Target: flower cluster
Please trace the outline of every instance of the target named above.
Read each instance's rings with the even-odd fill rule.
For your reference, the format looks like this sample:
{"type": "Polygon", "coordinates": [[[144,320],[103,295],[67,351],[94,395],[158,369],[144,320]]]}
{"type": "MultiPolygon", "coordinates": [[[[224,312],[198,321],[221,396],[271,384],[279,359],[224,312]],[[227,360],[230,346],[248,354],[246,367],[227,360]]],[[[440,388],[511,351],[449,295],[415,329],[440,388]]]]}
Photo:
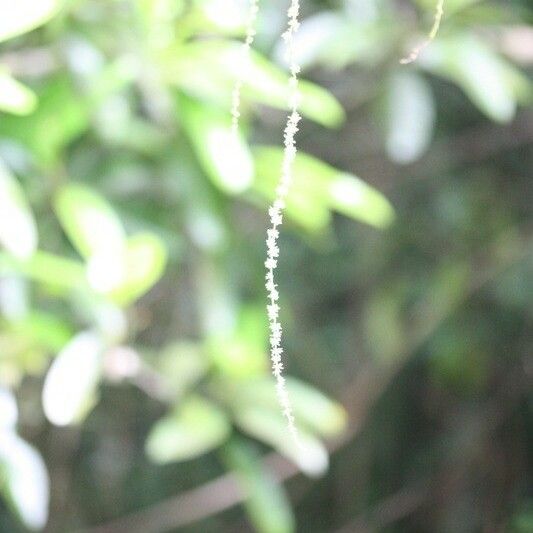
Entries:
{"type": "Polygon", "coordinates": [[[292,178],[292,167],[296,154],[295,135],[298,130],[298,124],[301,118],[297,111],[300,99],[300,94],[298,88],[298,76],[300,69],[294,58],[294,50],[293,35],[298,29],[299,0],[292,0],[288,12],[288,28],[282,36],[286,44],[288,62],[291,75],[289,81],[289,114],[284,132],[284,155],[282,164],[280,181],[276,189],[276,197],[269,211],[271,227],[267,231],[267,258],[265,262],[266,271],[266,287],[268,294],[267,312],[269,321],[270,339],[270,355],[273,374],[276,380],[276,390],[283,414],[287,421],[290,434],[296,444],[300,445],[299,437],[288,393],[286,388],[285,379],[282,374],[284,368],[282,358],[283,350],[281,346],[282,338],[282,327],[279,321],[279,312],[280,308],[278,304],[279,294],[275,281],[274,272],[277,266],[277,259],[279,255],[278,239],[279,235],[278,227],[282,224],[282,212],[285,207],[285,201],[292,178]]]}
{"type": "Polygon", "coordinates": [[[241,62],[237,79],[233,88],[232,95],[231,113],[232,119],[232,130],[235,135],[237,133],[240,114],[240,99],[241,91],[245,74],[249,64],[251,47],[256,33],[255,26],[255,22],[259,8],[258,5],[258,0],[250,0],[250,3],[246,28],[246,34],[241,49],[241,62]]]}
{"type": "Polygon", "coordinates": [[[408,64],[413,62],[417,59],[420,54],[435,38],[439,30],[444,12],[444,0],[438,0],[432,27],[426,39],[421,44],[417,46],[410,52],[408,56],[400,60],[400,64],[408,64]]]}

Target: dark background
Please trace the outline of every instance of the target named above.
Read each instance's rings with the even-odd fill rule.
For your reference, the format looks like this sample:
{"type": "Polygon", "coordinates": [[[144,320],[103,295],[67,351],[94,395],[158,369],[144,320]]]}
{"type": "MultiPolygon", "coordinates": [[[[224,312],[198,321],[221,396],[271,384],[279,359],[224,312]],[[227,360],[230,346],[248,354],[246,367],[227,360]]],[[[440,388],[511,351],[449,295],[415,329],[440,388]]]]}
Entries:
{"type": "Polygon", "coordinates": [[[528,1],[449,0],[439,35],[412,66],[398,62],[431,26],[434,2],[367,0],[303,3],[299,45],[306,79],[329,91],[310,94],[297,137],[298,149],[330,165],[299,169],[293,193],[300,201],[288,211],[281,233],[278,275],[287,374],[307,384],[294,394],[299,424],[322,454],[329,449],[329,469],[319,477],[305,476],[294,463],[268,377],[264,275],[266,212],[279,171],[279,154],[260,147],[281,144],[286,113],[280,35],[284,29],[286,2],[261,3],[255,48],[265,59],[255,58],[269,85],[263,90],[245,82],[242,99],[242,142],[235,148],[228,139],[232,76],[224,54],[242,35],[246,4],[219,0],[76,0],[25,24],[4,6],[2,15],[16,30],[0,32],[0,65],[36,95],[21,104],[0,89],[0,159],[26,199],[4,192],[0,228],[0,382],[8,403],[16,398],[20,418],[14,427],[6,407],[0,451],[0,530],[12,533],[32,525],[50,532],[156,532],[171,531],[527,533],[533,531],[531,379],[533,370],[532,119],[533,12],[528,1]],[[146,270],[137,256],[127,268],[141,264],[141,273],[122,291],[98,290],[85,273],[94,253],[104,254],[104,275],[111,276],[117,245],[110,230],[80,219],[85,209],[96,212],[129,237],[148,232],[146,270]],[[380,192],[344,210],[324,193],[343,172],[356,176],[380,192]],[[74,344],[72,365],[53,378],[48,370],[83,331],[81,344],[74,344]],[[236,174],[252,157],[256,169],[247,186],[240,186],[236,174]],[[57,427],[57,413],[70,404],[76,408],[63,427],[57,427]],[[22,206],[22,222],[6,216],[10,204],[22,206]],[[47,382],[52,407],[42,409],[47,382]],[[216,163],[221,158],[233,169],[228,174],[216,163]],[[39,455],[50,479],[49,497],[39,455]]]}

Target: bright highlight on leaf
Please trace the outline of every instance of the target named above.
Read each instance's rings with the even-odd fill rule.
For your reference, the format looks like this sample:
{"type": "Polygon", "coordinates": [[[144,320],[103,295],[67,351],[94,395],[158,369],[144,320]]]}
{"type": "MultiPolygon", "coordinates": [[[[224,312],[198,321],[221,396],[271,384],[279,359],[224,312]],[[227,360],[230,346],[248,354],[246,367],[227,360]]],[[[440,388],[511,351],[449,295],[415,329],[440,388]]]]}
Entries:
{"type": "MultiPolygon", "coordinates": [[[[337,437],[345,430],[347,421],[347,414],[342,406],[311,386],[297,379],[286,377],[286,383],[291,399],[296,419],[300,426],[305,427],[308,431],[327,438],[337,437]]],[[[258,378],[249,378],[244,382],[240,383],[238,390],[232,398],[231,405],[239,411],[239,405],[255,405],[275,411],[277,404],[275,392],[270,379],[260,377],[258,378]]]]}
{"type": "Polygon", "coordinates": [[[19,260],[5,254],[0,254],[0,274],[22,274],[57,291],[60,289],[66,291],[82,287],[86,282],[83,264],[79,262],[49,253],[37,250],[28,260],[19,260]]]}
{"type": "Polygon", "coordinates": [[[15,510],[26,527],[37,530],[44,527],[48,519],[49,489],[50,482],[44,461],[36,450],[13,432],[0,432],[0,470],[2,474],[0,488],[5,494],[7,500],[15,510]]]}
{"type": "MultiPolygon", "coordinates": [[[[173,55],[167,74],[170,80],[187,94],[222,107],[227,106],[235,79],[241,74],[239,67],[240,45],[217,39],[195,41],[183,46],[179,54],[173,55]]],[[[290,89],[286,72],[276,66],[254,49],[250,49],[250,61],[243,80],[242,97],[276,108],[286,110],[290,89]]],[[[326,127],[338,127],[345,118],[344,110],[338,100],[326,89],[302,79],[299,83],[301,99],[299,107],[302,115],[326,127]]]]}
{"type": "Polygon", "coordinates": [[[55,200],[56,213],[65,231],[73,244],[87,261],[87,277],[91,286],[98,292],[105,293],[119,286],[125,275],[124,257],[125,243],[126,236],[120,220],[108,202],[94,191],[87,187],[79,184],[69,184],[60,189],[55,200]]]}
{"type": "Polygon", "coordinates": [[[108,294],[112,300],[121,305],[126,305],[134,301],[150,289],[162,276],[166,264],[167,256],[166,250],[160,239],[151,233],[141,233],[133,236],[127,240],[123,258],[124,268],[123,276],[108,294]]]}
{"type": "Polygon", "coordinates": [[[82,332],[72,339],[55,358],[46,376],[42,396],[43,409],[49,421],[58,426],[66,426],[80,421],[93,406],[96,394],[96,387],[100,376],[103,347],[101,340],[94,332],[82,332]]]}
{"type": "Polygon", "coordinates": [[[527,103],[530,99],[532,92],[531,82],[513,65],[500,56],[482,41],[474,36],[466,34],[459,34],[452,37],[441,39],[432,46],[420,59],[421,66],[431,72],[449,79],[458,85],[478,108],[490,118],[498,122],[508,122],[514,117],[518,103],[527,103]]]}
{"type": "Polygon", "coordinates": [[[125,234],[120,220],[108,202],[98,194],[86,186],[79,184],[69,184],[60,189],[55,200],[55,207],[57,215],[65,231],[73,244],[84,258],[89,259],[102,253],[107,252],[120,251],[124,244],[125,234]]]}
{"type": "Polygon", "coordinates": [[[190,397],[177,406],[174,411],[158,421],[151,430],[146,442],[146,450],[149,457],[157,463],[164,463],[188,460],[201,455],[217,447],[226,440],[230,432],[230,424],[225,414],[212,403],[200,397],[190,397]]]}
{"type": "Polygon", "coordinates": [[[32,112],[35,108],[37,104],[37,98],[34,92],[10,76],[7,72],[0,70],[0,111],[4,111],[19,115],[26,115],[32,112]]]}
{"type": "Polygon", "coordinates": [[[386,110],[387,114],[386,149],[389,157],[394,161],[400,164],[408,164],[418,159],[425,151],[431,142],[435,117],[434,99],[429,85],[422,76],[409,71],[405,70],[393,74],[388,85],[386,110]]]}
{"type": "Polygon", "coordinates": [[[87,279],[91,287],[97,292],[107,295],[115,302],[124,305],[131,303],[151,288],[162,275],[166,262],[166,250],[159,238],[149,233],[142,233],[127,239],[121,221],[109,203],[102,197],[87,187],[77,184],[71,184],[62,188],[56,197],[55,206],[57,215],[65,231],[82,256],[87,259],[87,279]]]}
{"type": "Polygon", "coordinates": [[[59,7],[60,3],[58,0],[19,0],[15,1],[9,0],[0,0],[0,42],[27,32],[45,23],[54,16],[59,7]]]}
{"type": "MultiPolygon", "coordinates": [[[[286,200],[286,213],[300,225],[311,231],[323,230],[329,222],[331,210],[335,211],[378,228],[386,228],[394,219],[394,209],[384,195],[354,175],[343,172],[301,151],[296,154],[293,167],[293,180],[290,194],[286,200]]],[[[262,146],[255,149],[253,153],[257,176],[254,187],[261,195],[269,199],[274,198],[277,175],[276,170],[281,164],[283,156],[280,147],[262,146]]]]}
{"type": "Polygon", "coordinates": [[[253,177],[253,161],[247,144],[238,131],[233,131],[230,119],[228,115],[218,110],[188,99],[184,104],[184,119],[187,125],[187,131],[199,160],[207,175],[217,187],[226,192],[232,194],[241,193],[251,185],[253,177]]]}
{"type": "Polygon", "coordinates": [[[28,259],[34,252],[37,245],[37,231],[35,221],[23,191],[18,182],[4,163],[0,159],[0,243],[11,253],[17,258],[22,259],[28,259]]]}
{"type": "Polygon", "coordinates": [[[48,474],[44,463],[39,453],[31,446],[16,434],[16,426],[18,419],[18,409],[14,395],[7,389],[0,386],[0,490],[8,503],[26,526],[31,529],[39,529],[44,526],[48,518],[49,484],[48,474]]]}
{"type": "Polygon", "coordinates": [[[248,405],[244,404],[236,409],[235,418],[236,423],[242,430],[274,448],[293,462],[305,473],[310,476],[320,476],[326,471],[329,463],[328,454],[324,445],[315,437],[300,427],[298,427],[298,439],[287,438],[287,423],[277,407],[273,409],[256,405],[248,405]]]}

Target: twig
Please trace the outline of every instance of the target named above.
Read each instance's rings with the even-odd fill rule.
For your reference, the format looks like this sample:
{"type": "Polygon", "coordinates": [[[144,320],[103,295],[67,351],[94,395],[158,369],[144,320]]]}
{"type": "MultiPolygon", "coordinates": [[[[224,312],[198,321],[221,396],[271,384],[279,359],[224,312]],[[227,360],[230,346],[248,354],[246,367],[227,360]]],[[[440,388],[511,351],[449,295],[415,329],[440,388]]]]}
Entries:
{"type": "Polygon", "coordinates": [[[232,123],[232,130],[235,135],[238,131],[238,127],[240,114],[240,103],[241,91],[246,72],[249,66],[251,49],[256,32],[255,27],[255,23],[257,15],[259,9],[258,4],[258,0],[250,0],[247,24],[246,25],[246,35],[241,48],[242,62],[238,71],[238,76],[232,91],[232,103],[231,107],[232,123]]]}
{"type": "Polygon", "coordinates": [[[405,65],[416,61],[419,55],[435,38],[439,30],[444,12],[444,0],[438,0],[435,13],[433,24],[431,29],[426,39],[419,45],[414,48],[409,54],[409,55],[401,59],[400,63],[405,65]]]}
{"type": "Polygon", "coordinates": [[[287,45],[287,58],[290,70],[289,87],[289,107],[290,111],[284,132],[284,150],[280,182],[276,189],[276,196],[273,204],[269,209],[271,227],[267,231],[267,258],[265,262],[266,271],[266,287],[268,294],[268,301],[267,310],[269,322],[269,337],[272,372],[276,381],[276,391],[282,412],[287,421],[289,433],[298,448],[302,448],[288,393],[282,373],[284,366],[282,360],[282,326],[278,318],[280,308],[278,304],[279,295],[275,281],[274,272],[277,266],[277,259],[279,255],[278,239],[279,235],[278,227],[282,225],[282,214],[285,207],[285,201],[292,179],[292,168],[296,154],[295,135],[298,130],[298,124],[301,118],[298,112],[298,108],[301,96],[298,87],[298,75],[300,71],[294,52],[294,34],[298,31],[299,0],[292,0],[288,12],[288,28],[282,36],[287,45]]]}

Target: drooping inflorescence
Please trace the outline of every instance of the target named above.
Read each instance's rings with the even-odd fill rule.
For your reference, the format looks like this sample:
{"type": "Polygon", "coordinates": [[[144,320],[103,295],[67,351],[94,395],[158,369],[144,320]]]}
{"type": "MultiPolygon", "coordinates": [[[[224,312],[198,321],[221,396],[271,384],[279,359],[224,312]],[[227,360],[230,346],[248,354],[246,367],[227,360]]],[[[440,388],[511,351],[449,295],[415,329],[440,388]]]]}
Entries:
{"type": "MultiPolygon", "coordinates": [[[[290,435],[295,443],[300,447],[300,442],[283,372],[284,365],[282,359],[283,349],[281,345],[282,337],[282,327],[279,321],[279,294],[274,275],[279,255],[278,239],[279,235],[278,227],[282,225],[282,214],[292,178],[292,167],[296,154],[295,137],[301,117],[298,112],[300,93],[298,87],[298,76],[300,68],[295,59],[293,36],[298,29],[299,0],[291,0],[288,12],[288,26],[282,37],[286,45],[286,57],[290,68],[289,87],[289,114],[284,132],[284,154],[281,171],[281,177],[275,192],[275,199],[268,211],[271,225],[267,232],[266,286],[268,294],[267,314],[269,323],[269,338],[272,372],[276,381],[276,390],[283,416],[286,418],[290,435]]],[[[242,86],[249,66],[251,46],[255,36],[255,22],[258,11],[258,0],[250,0],[245,39],[242,44],[239,71],[232,93],[231,112],[233,133],[237,134],[240,114],[240,98],[242,86]]]]}
{"type": "Polygon", "coordinates": [[[235,135],[237,133],[240,114],[240,101],[241,91],[246,72],[250,61],[251,46],[253,42],[256,33],[255,24],[259,8],[258,4],[258,0],[250,0],[245,37],[241,47],[241,52],[240,63],[238,71],[238,76],[235,82],[232,92],[231,112],[232,120],[232,130],[235,135]]]}
{"type": "Polygon", "coordinates": [[[267,231],[266,286],[269,301],[267,307],[270,335],[270,354],[273,374],[276,380],[276,391],[283,414],[287,421],[290,434],[296,444],[301,445],[283,373],[282,327],[279,318],[278,292],[274,274],[279,254],[278,240],[285,202],[292,179],[292,167],[296,154],[295,135],[298,130],[298,124],[301,118],[298,112],[300,96],[298,85],[298,76],[300,68],[295,58],[294,43],[294,34],[298,30],[299,0],[292,0],[288,12],[288,27],[282,37],[286,45],[286,55],[290,70],[289,87],[289,114],[284,132],[284,155],[282,163],[281,174],[274,201],[269,209],[269,213],[271,226],[267,231]]]}
{"type": "Polygon", "coordinates": [[[421,44],[417,46],[405,57],[400,60],[400,64],[408,64],[413,62],[417,59],[420,54],[435,38],[439,30],[444,12],[444,0],[438,0],[432,27],[427,37],[421,44]]]}

